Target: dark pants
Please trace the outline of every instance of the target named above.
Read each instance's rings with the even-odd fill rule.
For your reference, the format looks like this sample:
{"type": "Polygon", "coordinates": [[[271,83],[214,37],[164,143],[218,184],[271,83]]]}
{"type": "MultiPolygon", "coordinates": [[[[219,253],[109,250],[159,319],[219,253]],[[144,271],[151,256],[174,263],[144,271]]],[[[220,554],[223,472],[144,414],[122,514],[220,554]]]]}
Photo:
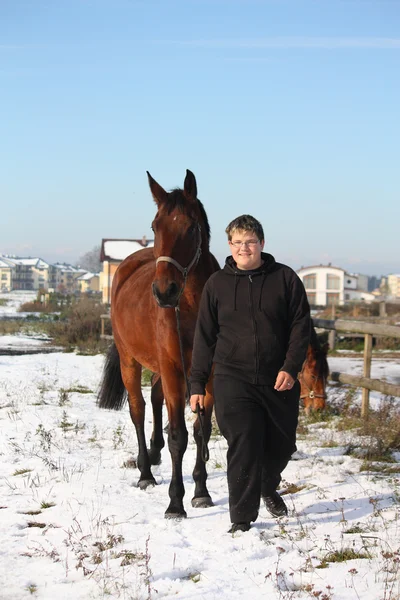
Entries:
{"type": "Polygon", "coordinates": [[[214,376],[214,391],[216,418],[221,432],[228,442],[227,465],[230,515],[232,523],[249,522],[257,520],[261,496],[267,496],[276,490],[281,480],[281,475],[296,447],[296,430],[298,422],[300,386],[298,380],[290,391],[278,392],[271,386],[256,385],[225,376],[214,376]]]}

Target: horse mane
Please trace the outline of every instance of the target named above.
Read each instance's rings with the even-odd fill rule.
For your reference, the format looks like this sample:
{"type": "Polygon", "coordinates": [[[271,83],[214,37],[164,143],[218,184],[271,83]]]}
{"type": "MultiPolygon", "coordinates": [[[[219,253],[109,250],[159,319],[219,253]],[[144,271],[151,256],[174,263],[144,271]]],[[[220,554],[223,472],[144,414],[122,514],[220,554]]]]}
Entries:
{"type": "MultiPolygon", "coordinates": [[[[168,194],[167,200],[165,204],[167,210],[168,215],[176,208],[180,209],[183,213],[187,207],[187,200],[181,188],[176,188],[171,190],[168,194]]],[[[203,223],[204,228],[208,241],[210,241],[211,231],[207,215],[203,205],[201,201],[197,197],[197,201],[203,223]]]]}
{"type": "Polygon", "coordinates": [[[313,325],[311,328],[310,345],[312,349],[314,357],[316,361],[316,368],[321,377],[325,380],[327,380],[329,373],[329,367],[326,355],[326,348],[321,346],[320,342],[313,325]]]}

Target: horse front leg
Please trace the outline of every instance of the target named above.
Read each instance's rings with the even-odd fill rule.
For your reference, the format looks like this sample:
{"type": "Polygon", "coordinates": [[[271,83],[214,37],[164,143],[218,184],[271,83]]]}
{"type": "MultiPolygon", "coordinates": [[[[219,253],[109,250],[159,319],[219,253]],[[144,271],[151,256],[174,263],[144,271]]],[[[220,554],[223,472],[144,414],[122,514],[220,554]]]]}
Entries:
{"type": "Polygon", "coordinates": [[[121,364],[121,372],[124,384],[128,392],[129,409],[131,418],[136,430],[138,446],[138,452],[137,463],[140,473],[140,477],[138,483],[139,488],[143,489],[157,484],[151,472],[150,461],[147,449],[146,442],[144,425],[145,411],[145,404],[141,389],[141,373],[142,367],[138,362],[131,359],[129,366],[121,364]]]}
{"type": "Polygon", "coordinates": [[[169,490],[170,503],[165,513],[165,518],[172,518],[177,519],[186,518],[187,515],[183,505],[183,499],[185,492],[183,483],[182,466],[183,457],[187,447],[188,435],[184,417],[185,403],[184,391],[182,382],[178,380],[172,369],[169,374],[162,374],[162,385],[164,392],[168,413],[169,422],[168,439],[168,445],[171,457],[172,467],[172,472],[169,490]]]}
{"type": "Polygon", "coordinates": [[[208,451],[207,447],[208,445],[211,433],[211,421],[213,406],[213,397],[210,392],[211,384],[207,386],[205,401],[205,408],[204,415],[201,416],[202,422],[202,427],[198,415],[194,425],[194,438],[197,446],[196,461],[193,473],[193,477],[195,484],[195,491],[191,503],[194,508],[206,508],[214,505],[206,485],[207,478],[206,463],[208,451]]]}
{"type": "Polygon", "coordinates": [[[161,461],[161,451],[165,444],[164,440],[162,422],[162,412],[164,396],[161,378],[159,374],[153,374],[151,382],[152,387],[151,392],[151,400],[153,412],[153,430],[150,442],[149,457],[151,465],[158,465],[161,461]]]}

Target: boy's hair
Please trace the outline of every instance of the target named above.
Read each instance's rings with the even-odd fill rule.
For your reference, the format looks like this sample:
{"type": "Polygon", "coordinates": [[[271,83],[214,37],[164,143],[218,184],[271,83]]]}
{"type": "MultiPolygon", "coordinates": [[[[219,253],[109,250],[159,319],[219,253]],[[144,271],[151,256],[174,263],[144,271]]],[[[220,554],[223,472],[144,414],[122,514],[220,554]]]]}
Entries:
{"type": "Polygon", "coordinates": [[[225,231],[227,232],[229,242],[232,238],[232,234],[236,231],[254,232],[257,236],[260,241],[264,241],[264,235],[263,228],[260,222],[256,219],[250,215],[241,215],[230,222],[225,231]]]}

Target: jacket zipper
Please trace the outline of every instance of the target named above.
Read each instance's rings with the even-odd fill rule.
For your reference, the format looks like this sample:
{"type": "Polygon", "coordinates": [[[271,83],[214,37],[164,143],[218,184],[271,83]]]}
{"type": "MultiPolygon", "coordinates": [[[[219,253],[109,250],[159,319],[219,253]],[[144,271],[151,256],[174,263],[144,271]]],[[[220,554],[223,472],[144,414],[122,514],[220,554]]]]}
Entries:
{"type": "Polygon", "coordinates": [[[254,311],[252,295],[252,285],[253,281],[251,275],[249,275],[249,294],[250,308],[251,316],[253,323],[253,327],[255,347],[255,373],[254,384],[258,384],[258,370],[259,366],[258,347],[257,326],[254,314],[254,311]]]}

